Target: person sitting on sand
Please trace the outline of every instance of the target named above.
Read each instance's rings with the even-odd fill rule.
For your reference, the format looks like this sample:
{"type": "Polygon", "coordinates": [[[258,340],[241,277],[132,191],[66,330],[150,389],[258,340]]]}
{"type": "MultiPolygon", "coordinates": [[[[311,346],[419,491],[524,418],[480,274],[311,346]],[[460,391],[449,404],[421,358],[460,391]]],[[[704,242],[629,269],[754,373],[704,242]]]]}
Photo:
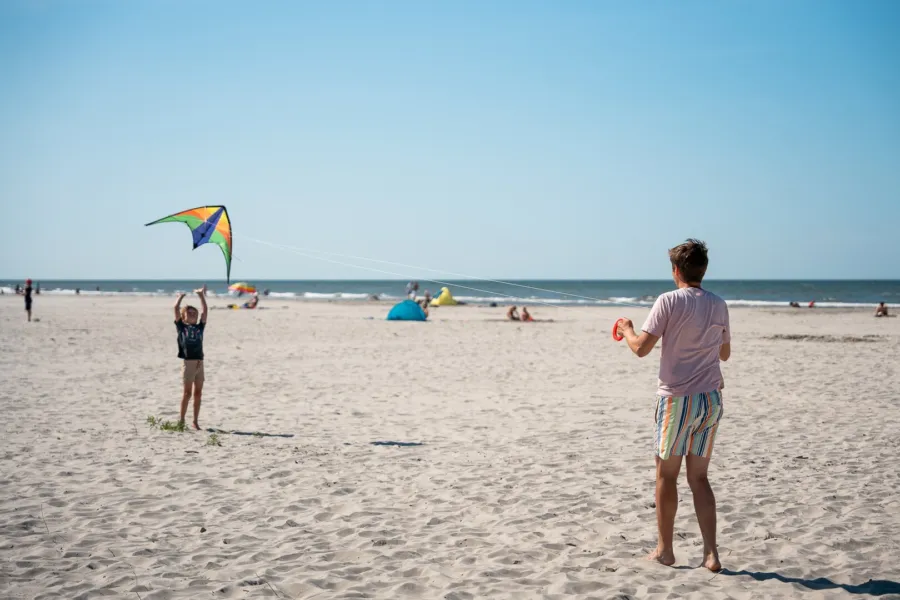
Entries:
{"type": "Polygon", "coordinates": [[[207,286],[195,291],[200,299],[202,312],[198,312],[194,306],[180,307],[186,294],[180,293],[174,307],[178,346],[178,358],[183,360],[182,374],[183,378],[183,395],[180,410],[179,423],[184,424],[188,403],[193,395],[193,429],[200,430],[198,422],[203,386],[205,380],[204,369],[203,337],[208,314],[208,309],[205,295],[207,286]]]}
{"type": "Polygon", "coordinates": [[[516,306],[511,306],[506,313],[507,319],[514,321],[521,321],[516,306]]]}
{"type": "Polygon", "coordinates": [[[792,301],[789,303],[790,307],[797,308],[801,307],[799,303],[795,301],[792,301]]]}
{"type": "Polygon", "coordinates": [[[256,309],[259,301],[258,293],[254,293],[250,301],[244,303],[240,305],[234,304],[228,304],[225,308],[232,309],[256,309]]]}
{"type": "Polygon", "coordinates": [[[533,322],[534,318],[532,317],[528,311],[527,307],[523,306],[522,310],[521,319],[522,321],[527,322],[533,322]]]}
{"type": "Polygon", "coordinates": [[[425,315],[426,319],[429,315],[429,300],[427,297],[420,300],[418,300],[417,303],[423,311],[425,315]]]}
{"type": "Polygon", "coordinates": [[[716,501],[707,474],[717,430],[723,411],[721,392],[723,383],[720,362],[728,359],[732,353],[728,307],[724,300],[702,288],[701,283],[708,266],[707,247],[702,241],[692,239],[668,251],[677,289],[658,296],[638,336],[630,319],[621,319],[617,325],[618,334],[625,338],[631,350],[639,357],[647,356],[659,340],[663,339],[655,420],[656,462],[656,512],[659,537],[657,547],[647,558],[668,566],[676,562],[673,548],[674,526],[678,503],[677,482],[682,460],[686,456],[687,476],[703,541],[703,566],[712,571],[721,570],[716,541],[716,501]]]}
{"type": "Polygon", "coordinates": [[[881,302],[876,309],[874,316],[877,317],[889,317],[888,309],[884,302],[881,302]]]}

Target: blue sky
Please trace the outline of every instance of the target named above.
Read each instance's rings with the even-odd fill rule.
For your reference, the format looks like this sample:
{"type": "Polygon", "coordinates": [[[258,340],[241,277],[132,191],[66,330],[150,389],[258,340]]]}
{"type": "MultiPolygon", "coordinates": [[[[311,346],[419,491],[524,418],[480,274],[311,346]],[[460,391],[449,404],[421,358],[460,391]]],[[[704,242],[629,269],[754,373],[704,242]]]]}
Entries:
{"type": "MultiPolygon", "coordinates": [[[[900,3],[885,0],[857,3],[820,0],[703,2],[246,2],[30,2],[0,2],[0,278],[223,278],[225,269],[217,247],[192,248],[184,226],[142,224],[197,204],[226,204],[234,223],[235,278],[379,278],[385,275],[334,265],[258,244],[254,240],[397,261],[487,278],[666,278],[666,249],[691,235],[711,245],[710,278],[900,278],[900,3]]],[[[401,270],[403,276],[426,277],[427,273],[401,270]]]]}

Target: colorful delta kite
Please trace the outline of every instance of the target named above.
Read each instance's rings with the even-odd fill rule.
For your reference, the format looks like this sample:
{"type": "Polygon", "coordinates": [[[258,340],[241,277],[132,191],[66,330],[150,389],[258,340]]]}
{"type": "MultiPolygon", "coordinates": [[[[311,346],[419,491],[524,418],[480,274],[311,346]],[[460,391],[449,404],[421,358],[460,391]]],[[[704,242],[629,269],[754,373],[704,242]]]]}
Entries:
{"type": "Polygon", "coordinates": [[[230,283],[230,271],[232,255],[232,232],[226,206],[204,206],[183,211],[146,224],[146,226],[169,222],[178,222],[185,223],[192,232],[194,249],[204,244],[209,243],[218,245],[222,251],[225,259],[227,272],[227,282],[230,283]]]}

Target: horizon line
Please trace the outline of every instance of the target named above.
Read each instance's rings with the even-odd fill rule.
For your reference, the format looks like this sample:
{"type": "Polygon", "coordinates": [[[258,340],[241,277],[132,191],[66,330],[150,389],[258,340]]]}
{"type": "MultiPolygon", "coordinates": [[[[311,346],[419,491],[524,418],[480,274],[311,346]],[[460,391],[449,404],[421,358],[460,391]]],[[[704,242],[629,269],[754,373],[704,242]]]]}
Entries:
{"type": "MultiPolygon", "coordinates": [[[[672,278],[612,278],[606,279],[584,278],[482,278],[472,277],[470,278],[447,278],[447,282],[466,282],[479,281],[487,283],[513,283],[526,281],[565,282],[670,282],[672,278]]],[[[704,279],[708,282],[900,282],[900,278],[795,278],[777,277],[775,278],[714,278],[704,279]]],[[[346,278],[325,278],[310,279],[237,277],[235,282],[246,281],[302,282],[397,282],[406,283],[412,281],[437,282],[431,279],[401,278],[368,278],[364,279],[346,278]]],[[[211,281],[191,278],[68,278],[49,278],[41,280],[31,277],[36,284],[41,281],[52,282],[186,282],[211,281]]],[[[0,282],[25,280],[29,277],[0,277],[0,282]]],[[[218,280],[211,280],[216,283],[228,283],[218,280]]]]}

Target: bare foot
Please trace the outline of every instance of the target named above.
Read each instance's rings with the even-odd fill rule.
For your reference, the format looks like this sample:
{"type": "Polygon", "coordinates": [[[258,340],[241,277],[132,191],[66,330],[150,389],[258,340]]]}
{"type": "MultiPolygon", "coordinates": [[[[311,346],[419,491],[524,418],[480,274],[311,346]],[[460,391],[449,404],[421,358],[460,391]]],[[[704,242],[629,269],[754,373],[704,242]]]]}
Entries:
{"type": "Polygon", "coordinates": [[[657,548],[646,557],[647,560],[655,561],[666,566],[672,566],[675,562],[675,557],[673,552],[664,552],[657,548]]]}
{"type": "Polygon", "coordinates": [[[192,425],[195,430],[200,430],[200,427],[197,421],[194,421],[192,425]]]}
{"type": "Polygon", "coordinates": [[[722,568],[716,551],[706,554],[703,562],[703,566],[713,572],[719,572],[722,568]]]}

